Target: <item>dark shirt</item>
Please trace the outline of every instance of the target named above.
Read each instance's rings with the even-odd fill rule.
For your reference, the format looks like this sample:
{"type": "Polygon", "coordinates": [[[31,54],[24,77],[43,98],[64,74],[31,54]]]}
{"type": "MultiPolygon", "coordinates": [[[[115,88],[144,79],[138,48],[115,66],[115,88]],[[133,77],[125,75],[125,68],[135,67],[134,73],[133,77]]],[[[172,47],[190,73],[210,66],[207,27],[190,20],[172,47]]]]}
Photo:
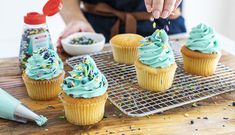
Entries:
{"type": "MultiPolygon", "coordinates": [[[[95,4],[100,3],[100,2],[105,3],[118,10],[123,11],[129,12],[140,11],[145,11],[146,13],[146,8],[144,2],[144,0],[84,0],[85,3],[95,4]]],[[[116,21],[118,17],[111,17],[96,15],[88,13],[84,13],[87,19],[93,27],[97,33],[103,33],[107,40],[107,42],[110,38],[110,31],[113,25],[116,21]]],[[[184,22],[184,18],[181,16],[176,19],[173,20],[169,19],[159,19],[155,20],[157,28],[160,29],[166,29],[166,28],[168,24],[169,31],[166,32],[169,34],[175,34],[179,33],[186,32],[185,24],[184,22]]],[[[143,36],[147,36],[152,34],[155,30],[154,28],[153,30],[153,22],[149,21],[138,21],[137,24],[137,34],[139,34],[143,36]]],[[[125,31],[125,25],[121,23],[120,28],[120,33],[124,33],[125,31]]],[[[179,6],[182,7],[182,4],[179,6]]]]}

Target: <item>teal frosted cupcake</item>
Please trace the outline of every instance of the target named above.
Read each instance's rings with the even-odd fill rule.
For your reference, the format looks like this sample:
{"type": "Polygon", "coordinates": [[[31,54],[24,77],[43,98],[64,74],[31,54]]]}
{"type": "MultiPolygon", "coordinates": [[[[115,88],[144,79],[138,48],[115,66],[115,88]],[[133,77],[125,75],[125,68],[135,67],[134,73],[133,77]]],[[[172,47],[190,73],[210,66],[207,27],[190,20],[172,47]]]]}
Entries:
{"type": "Polygon", "coordinates": [[[191,29],[189,40],[188,38],[186,45],[184,45],[181,49],[182,55],[183,53],[184,64],[184,68],[185,72],[195,75],[205,76],[209,76],[214,74],[216,70],[217,65],[221,56],[221,48],[219,43],[216,37],[216,33],[214,29],[211,27],[202,23],[191,29]]]}
{"type": "Polygon", "coordinates": [[[77,125],[88,125],[93,124],[98,122],[103,118],[104,112],[105,103],[107,99],[107,93],[108,83],[106,78],[100,71],[97,67],[94,61],[90,56],[86,56],[80,64],[75,66],[73,70],[70,72],[68,77],[64,79],[62,86],[63,91],[59,96],[63,102],[65,111],[66,119],[70,122],[77,125]]]}
{"type": "Polygon", "coordinates": [[[175,72],[177,67],[172,49],[169,45],[168,38],[168,36],[164,30],[156,30],[152,35],[147,37],[143,40],[141,41],[141,45],[138,49],[138,53],[139,57],[135,64],[137,76],[137,78],[139,86],[147,90],[156,91],[164,91],[171,87],[171,86],[173,82],[175,72]]]}
{"type": "Polygon", "coordinates": [[[26,69],[23,74],[22,77],[24,81],[28,94],[32,99],[37,100],[49,100],[55,98],[59,93],[61,89],[60,86],[62,84],[64,75],[63,64],[63,63],[55,51],[50,49],[45,49],[43,48],[33,52],[33,54],[28,60],[26,65],[26,69]]]}

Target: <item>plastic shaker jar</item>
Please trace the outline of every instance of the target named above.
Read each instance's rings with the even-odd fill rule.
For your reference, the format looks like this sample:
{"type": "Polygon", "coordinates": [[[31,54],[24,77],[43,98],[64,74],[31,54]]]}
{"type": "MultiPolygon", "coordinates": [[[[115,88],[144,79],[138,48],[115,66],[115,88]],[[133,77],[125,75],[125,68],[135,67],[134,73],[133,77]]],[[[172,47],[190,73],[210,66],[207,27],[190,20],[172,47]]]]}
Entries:
{"type": "Polygon", "coordinates": [[[20,65],[21,69],[23,70],[25,69],[25,65],[27,62],[28,58],[30,58],[33,52],[34,51],[40,48],[53,49],[54,49],[51,39],[51,38],[46,21],[46,16],[52,16],[60,11],[62,7],[62,3],[61,0],[49,0],[45,5],[43,8],[43,14],[36,12],[28,12],[26,16],[24,16],[24,21],[23,32],[20,47],[19,57],[20,65]]]}

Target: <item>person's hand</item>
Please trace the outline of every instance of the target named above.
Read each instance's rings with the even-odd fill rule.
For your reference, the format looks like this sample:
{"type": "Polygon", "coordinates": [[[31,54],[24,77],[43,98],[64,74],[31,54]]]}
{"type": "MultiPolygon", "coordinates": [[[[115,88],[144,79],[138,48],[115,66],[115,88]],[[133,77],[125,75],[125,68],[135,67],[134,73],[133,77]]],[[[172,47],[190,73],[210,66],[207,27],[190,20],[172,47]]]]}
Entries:
{"type": "Polygon", "coordinates": [[[147,12],[151,12],[154,18],[157,19],[160,17],[164,18],[164,19],[171,15],[174,10],[179,6],[182,1],[183,0],[145,0],[145,4],[146,6],[147,12]]]}
{"type": "Polygon", "coordinates": [[[63,48],[61,42],[62,39],[65,38],[70,35],[77,32],[95,32],[91,25],[87,22],[83,21],[74,21],[70,23],[69,23],[64,30],[60,35],[57,41],[57,50],[60,54],[61,53],[63,52],[63,48]]]}

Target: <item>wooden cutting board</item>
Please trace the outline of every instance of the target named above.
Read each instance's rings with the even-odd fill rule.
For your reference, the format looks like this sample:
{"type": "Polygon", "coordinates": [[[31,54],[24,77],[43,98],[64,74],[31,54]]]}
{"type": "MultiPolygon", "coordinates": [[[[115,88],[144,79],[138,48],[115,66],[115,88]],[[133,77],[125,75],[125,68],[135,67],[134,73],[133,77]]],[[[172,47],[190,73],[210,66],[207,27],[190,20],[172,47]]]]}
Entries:
{"type": "MultiPolygon", "coordinates": [[[[85,126],[85,127],[73,125],[67,122],[65,118],[63,118],[64,112],[61,102],[57,99],[50,101],[32,101],[27,95],[26,89],[22,80],[19,65],[18,58],[5,58],[0,60],[0,87],[6,90],[11,94],[20,100],[26,105],[37,113],[45,116],[49,119],[48,124],[42,127],[38,127],[35,123],[31,122],[24,124],[2,119],[0,119],[0,135],[17,134],[23,134],[21,135],[30,134],[65,134],[102,135],[116,134],[119,135],[171,135],[213,135],[219,134],[235,135],[235,107],[231,105],[235,100],[235,92],[223,94],[200,102],[197,102],[198,106],[189,105],[173,109],[160,114],[157,114],[146,117],[129,117],[123,114],[118,110],[109,102],[107,101],[105,118],[97,124],[90,126],[85,126]]],[[[222,63],[230,67],[235,69],[235,56],[225,52],[224,51],[221,60],[222,63]]],[[[61,55],[62,59],[64,60],[69,56],[61,55]]],[[[66,71],[71,70],[66,64],[65,69],[66,71]]]]}

